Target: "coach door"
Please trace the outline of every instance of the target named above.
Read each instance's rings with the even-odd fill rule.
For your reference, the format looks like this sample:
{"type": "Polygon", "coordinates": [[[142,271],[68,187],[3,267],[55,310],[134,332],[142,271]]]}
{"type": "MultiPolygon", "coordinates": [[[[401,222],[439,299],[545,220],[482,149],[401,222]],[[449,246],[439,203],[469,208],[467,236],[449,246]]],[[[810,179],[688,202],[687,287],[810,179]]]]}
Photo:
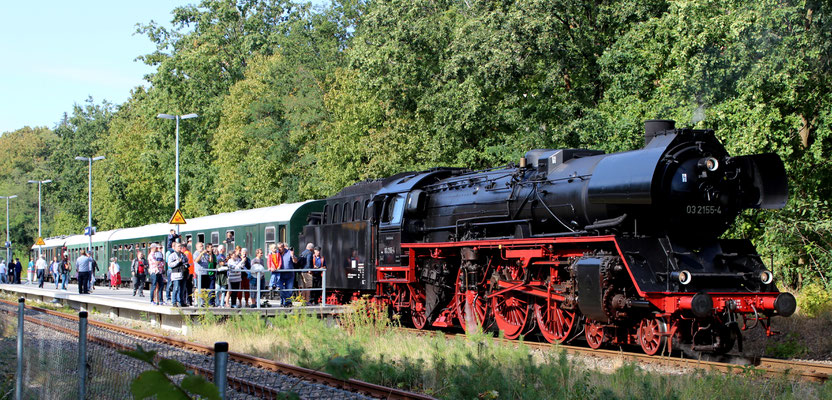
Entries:
{"type": "Polygon", "coordinates": [[[379,266],[401,266],[401,227],[404,210],[406,193],[388,196],[383,202],[378,220],[379,224],[377,239],[377,258],[379,266]]]}

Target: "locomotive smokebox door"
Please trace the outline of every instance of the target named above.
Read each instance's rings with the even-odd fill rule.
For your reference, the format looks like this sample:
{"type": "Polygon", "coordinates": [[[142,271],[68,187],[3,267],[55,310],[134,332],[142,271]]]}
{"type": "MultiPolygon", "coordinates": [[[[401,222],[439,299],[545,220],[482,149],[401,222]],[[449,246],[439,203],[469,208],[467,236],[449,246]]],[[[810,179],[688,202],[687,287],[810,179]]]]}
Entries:
{"type": "Polygon", "coordinates": [[[582,314],[594,320],[601,322],[609,322],[608,317],[603,309],[603,294],[604,292],[602,272],[602,258],[593,257],[579,259],[574,265],[577,275],[578,306],[582,314]]]}

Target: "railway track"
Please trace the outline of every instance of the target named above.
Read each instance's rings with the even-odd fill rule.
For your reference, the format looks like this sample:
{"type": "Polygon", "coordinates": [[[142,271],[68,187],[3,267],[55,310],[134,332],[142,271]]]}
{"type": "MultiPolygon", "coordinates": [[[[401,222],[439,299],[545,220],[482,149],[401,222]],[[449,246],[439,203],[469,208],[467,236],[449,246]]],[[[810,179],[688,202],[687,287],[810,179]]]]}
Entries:
{"type": "MultiPolygon", "coordinates": [[[[229,362],[235,362],[257,369],[290,376],[295,378],[376,398],[393,399],[434,399],[426,395],[378,385],[354,379],[342,380],[327,373],[240,353],[228,351],[229,362]]],[[[214,352],[213,347],[132,329],[89,319],[88,325],[118,334],[177,348],[212,357],[214,352]]],[[[275,399],[280,398],[285,391],[228,373],[227,380],[230,388],[242,393],[260,398],[275,399]]],[[[28,315],[23,317],[27,323],[31,323],[77,337],[78,331],[28,315]]],[[[118,350],[135,350],[131,346],[88,332],[88,341],[118,350]]],[[[75,323],[79,320],[79,316],[27,305],[26,309],[75,323]]],[[[213,378],[213,370],[183,361],[187,368],[208,378],[213,378]]],[[[1,302],[15,307],[15,311],[1,310],[7,313],[16,315],[17,303],[1,300],[1,302]]]]}
{"type": "MultiPolygon", "coordinates": [[[[683,368],[700,369],[724,373],[743,373],[750,370],[759,372],[768,377],[781,377],[786,375],[808,381],[824,382],[832,378],[832,364],[803,361],[762,358],[755,360],[744,359],[746,364],[690,359],[666,356],[652,356],[640,353],[603,349],[595,350],[583,347],[568,345],[559,345],[558,348],[563,349],[568,354],[582,356],[608,358],[615,358],[645,364],[683,368]]],[[[509,340],[494,337],[494,341],[504,344],[513,345],[523,345],[532,349],[547,350],[552,349],[553,345],[547,342],[540,342],[509,340]]],[[[411,328],[399,328],[405,331],[416,334],[423,334],[436,331],[419,330],[411,328]]],[[[444,333],[448,337],[454,337],[460,334],[444,333]]]]}

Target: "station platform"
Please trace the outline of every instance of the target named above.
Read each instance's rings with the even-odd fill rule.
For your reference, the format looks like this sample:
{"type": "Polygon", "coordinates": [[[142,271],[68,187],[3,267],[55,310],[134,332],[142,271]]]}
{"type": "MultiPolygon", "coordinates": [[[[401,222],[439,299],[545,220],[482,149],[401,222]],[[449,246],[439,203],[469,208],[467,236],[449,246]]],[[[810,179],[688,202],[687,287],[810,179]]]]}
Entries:
{"type": "Polygon", "coordinates": [[[105,315],[114,320],[119,318],[146,322],[165,329],[186,332],[190,324],[195,323],[199,316],[209,312],[215,315],[222,316],[236,315],[246,313],[255,313],[267,316],[303,312],[317,315],[322,318],[331,318],[348,310],[348,306],[321,306],[238,308],[198,307],[174,307],[167,305],[150,305],[149,292],[145,290],[145,297],[133,296],[133,289],[123,288],[113,290],[107,287],[96,286],[91,294],[79,294],[77,286],[73,284],[67,285],[67,290],[54,290],[54,284],[45,284],[45,288],[39,288],[35,285],[24,283],[22,284],[0,284],[0,291],[19,297],[23,297],[30,301],[38,301],[65,305],[76,310],[105,315]]]}

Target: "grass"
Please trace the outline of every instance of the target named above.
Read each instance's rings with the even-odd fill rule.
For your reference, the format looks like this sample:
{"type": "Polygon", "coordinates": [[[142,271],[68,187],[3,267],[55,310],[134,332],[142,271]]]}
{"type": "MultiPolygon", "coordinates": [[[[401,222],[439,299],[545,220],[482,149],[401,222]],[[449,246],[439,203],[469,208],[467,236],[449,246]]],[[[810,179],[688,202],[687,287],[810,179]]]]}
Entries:
{"type": "Polygon", "coordinates": [[[789,379],[762,379],[751,370],[735,375],[713,374],[699,371],[682,375],[659,375],[631,364],[624,364],[610,373],[598,371],[556,349],[543,352],[520,346],[497,344],[484,334],[476,334],[450,339],[439,333],[418,336],[396,330],[388,320],[368,318],[366,309],[359,303],[353,312],[345,315],[337,327],[311,315],[299,313],[266,319],[253,314],[244,314],[221,321],[215,317],[205,317],[213,323],[195,326],[188,339],[208,344],[218,341],[228,341],[232,350],[315,369],[340,373],[373,383],[426,393],[442,398],[457,399],[490,398],[557,399],[605,398],[609,399],[652,398],[665,399],[735,398],[786,399],[815,399],[832,398],[832,382],[822,385],[793,381],[789,379]]]}

